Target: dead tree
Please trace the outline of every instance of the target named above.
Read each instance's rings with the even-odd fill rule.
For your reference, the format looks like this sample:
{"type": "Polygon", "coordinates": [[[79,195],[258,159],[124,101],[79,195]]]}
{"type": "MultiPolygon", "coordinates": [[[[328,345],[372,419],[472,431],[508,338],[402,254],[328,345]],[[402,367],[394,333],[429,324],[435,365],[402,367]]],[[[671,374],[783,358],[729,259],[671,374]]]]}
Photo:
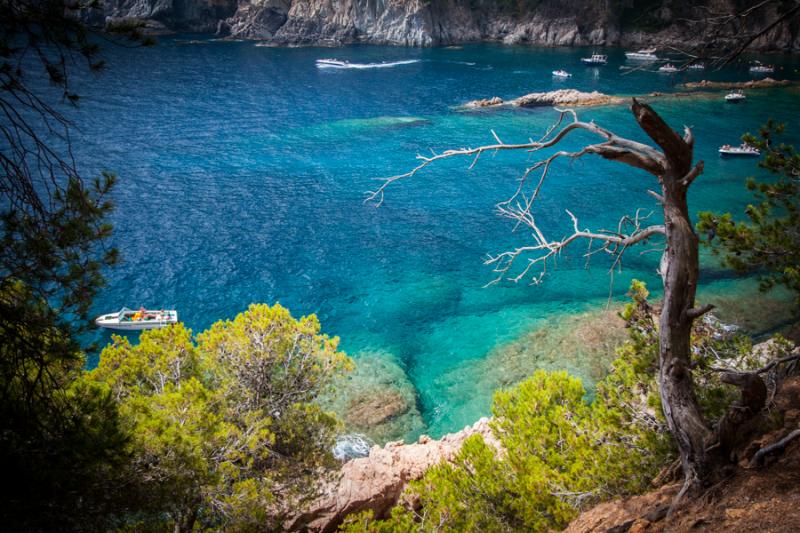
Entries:
{"type": "Polygon", "coordinates": [[[616,266],[628,248],[656,236],[664,236],[666,241],[660,268],[664,289],[663,304],[660,317],[660,354],[658,378],[664,414],[679,451],[686,482],[684,489],[698,488],[711,477],[716,460],[708,448],[713,436],[712,429],[702,415],[696,399],[690,367],[690,337],[693,321],[711,309],[712,305],[696,306],[695,299],[699,273],[698,242],[689,214],[686,192],[703,170],[703,161],[693,164],[693,135],[687,127],[681,137],[650,106],[634,99],[630,108],[636,121],[658,148],[618,136],[592,122],[581,122],[573,110],[558,110],[561,116],[541,140],[518,144],[506,144],[492,131],[497,143],[480,147],[451,150],[429,156],[417,156],[421,163],[409,172],[385,179],[377,190],[368,193],[367,200],[382,204],[386,188],[395,182],[412,176],[435,161],[458,156],[471,156],[473,168],[482,153],[510,150],[537,152],[557,145],[572,132],[583,131],[596,135],[600,141],[573,152],[558,151],[526,169],[513,196],[497,206],[500,214],[531,230],[533,243],[490,257],[486,263],[494,265],[498,281],[504,278],[514,281],[529,277],[537,284],[546,272],[548,263],[574,242],[589,240],[588,256],[600,252],[610,253],[616,266]],[[592,154],[646,171],[657,179],[661,192],[649,191],[663,208],[663,224],[644,225],[645,216],[623,217],[616,231],[581,229],[577,218],[568,210],[574,232],[558,241],[546,237],[537,222],[534,207],[552,163],[559,159],[575,159],[592,154]],[[523,257],[527,260],[518,275],[511,275],[512,266],[523,257]]]}

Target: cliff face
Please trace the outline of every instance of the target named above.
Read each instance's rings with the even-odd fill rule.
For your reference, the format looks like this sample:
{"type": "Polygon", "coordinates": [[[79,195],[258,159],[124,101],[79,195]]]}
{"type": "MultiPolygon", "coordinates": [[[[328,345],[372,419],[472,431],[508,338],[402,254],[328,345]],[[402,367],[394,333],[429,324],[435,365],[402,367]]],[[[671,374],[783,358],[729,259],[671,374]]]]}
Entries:
{"type": "Polygon", "coordinates": [[[215,32],[220,21],[233,16],[242,2],[238,0],[104,0],[100,9],[90,13],[90,20],[95,21],[101,20],[110,21],[124,19],[138,19],[147,21],[151,29],[157,31],[182,31],[206,33],[215,32]]]}
{"type": "Polygon", "coordinates": [[[597,8],[595,2],[544,0],[533,8],[520,10],[505,7],[500,3],[488,0],[241,0],[237,12],[222,25],[234,37],[272,40],[278,44],[335,44],[359,42],[416,46],[426,46],[490,40],[518,43],[525,42],[548,45],[602,44],[616,42],[619,33],[612,29],[615,25],[609,13],[597,8]]]}
{"type": "MultiPolygon", "coordinates": [[[[703,11],[697,9],[702,6],[717,12],[732,12],[748,3],[742,0],[629,0],[599,2],[587,0],[106,0],[101,12],[95,14],[94,20],[132,18],[148,20],[155,30],[215,32],[222,36],[270,41],[276,44],[339,44],[359,42],[417,46],[443,45],[484,40],[551,46],[663,44],[686,45],[697,39],[697,29],[686,24],[683,19],[697,19],[703,11]]],[[[754,44],[763,49],[800,50],[800,22],[796,21],[775,28],[754,44]]],[[[761,10],[745,20],[745,27],[758,27],[776,14],[767,10],[761,10]]],[[[730,34],[740,31],[730,28],[730,34]]]]}

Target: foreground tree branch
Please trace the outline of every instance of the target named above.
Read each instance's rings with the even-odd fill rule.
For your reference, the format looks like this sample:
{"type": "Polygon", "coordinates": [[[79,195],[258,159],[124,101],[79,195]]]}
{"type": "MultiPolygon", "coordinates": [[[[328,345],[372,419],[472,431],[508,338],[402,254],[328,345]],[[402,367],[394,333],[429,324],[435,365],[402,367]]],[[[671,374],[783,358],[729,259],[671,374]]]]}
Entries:
{"type": "Polygon", "coordinates": [[[707,444],[713,441],[713,432],[701,414],[695,395],[690,362],[690,335],[694,320],[709,310],[710,306],[695,306],[695,297],[699,275],[698,240],[689,216],[687,197],[688,188],[703,171],[703,161],[693,164],[694,139],[690,130],[685,127],[682,135],[672,130],[650,106],[633,99],[631,111],[638,124],[658,148],[621,137],[595,123],[580,121],[573,110],[559,110],[559,118],[540,140],[517,144],[505,144],[493,132],[496,143],[475,148],[462,148],[428,156],[418,155],[420,163],[411,171],[384,179],[377,189],[368,193],[366,201],[381,205],[386,189],[395,182],[412,177],[431,164],[442,159],[463,156],[472,157],[472,168],[483,153],[504,150],[538,152],[555,146],[575,131],[584,131],[599,137],[599,141],[576,151],[557,151],[525,169],[513,194],[497,206],[499,214],[531,230],[532,244],[501,253],[488,259],[498,275],[494,282],[506,277],[515,261],[522,256],[530,256],[521,273],[509,277],[514,282],[530,276],[538,284],[546,272],[548,262],[572,243],[580,240],[590,242],[586,258],[598,252],[610,253],[615,257],[614,265],[618,264],[627,249],[654,236],[666,236],[666,243],[660,269],[664,287],[664,297],[659,323],[659,361],[658,378],[663,410],[670,430],[677,444],[686,481],[685,490],[698,489],[710,479],[719,454],[707,444]],[[572,233],[561,239],[547,238],[536,220],[535,205],[554,161],[564,158],[574,160],[591,154],[646,171],[657,179],[661,192],[652,192],[662,206],[664,224],[644,226],[642,222],[647,218],[638,211],[634,217],[622,217],[616,231],[581,229],[577,217],[567,210],[572,222],[572,233]]]}

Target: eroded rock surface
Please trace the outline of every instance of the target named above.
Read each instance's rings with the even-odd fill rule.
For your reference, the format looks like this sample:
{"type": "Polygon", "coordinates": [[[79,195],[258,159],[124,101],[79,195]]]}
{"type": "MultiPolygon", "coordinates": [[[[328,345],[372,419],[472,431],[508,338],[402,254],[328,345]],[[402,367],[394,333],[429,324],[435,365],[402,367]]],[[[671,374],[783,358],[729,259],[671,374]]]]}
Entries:
{"type": "Polygon", "coordinates": [[[343,465],[339,478],[324,488],[322,496],[310,505],[286,526],[292,530],[306,527],[312,531],[333,532],[346,515],[369,509],[373,510],[376,516],[383,516],[398,500],[403,490],[410,481],[420,479],[426,470],[442,461],[453,458],[467,437],[476,434],[482,435],[485,441],[499,450],[500,445],[491,432],[488,418],[483,418],[471,426],[437,440],[423,435],[416,443],[389,442],[384,447],[374,446],[368,457],[351,460],[343,465]]]}

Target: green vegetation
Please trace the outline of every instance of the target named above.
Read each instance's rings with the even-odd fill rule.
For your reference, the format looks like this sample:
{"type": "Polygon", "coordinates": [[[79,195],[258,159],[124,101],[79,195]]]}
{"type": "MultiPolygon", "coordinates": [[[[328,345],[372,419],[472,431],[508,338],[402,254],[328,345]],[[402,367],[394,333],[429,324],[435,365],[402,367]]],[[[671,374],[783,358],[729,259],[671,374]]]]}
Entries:
{"type": "Polygon", "coordinates": [[[744,141],[761,149],[766,157],[758,164],[776,177],[770,180],[747,179],[746,187],[753,192],[756,203],[748,205],[745,211],[746,221],[737,222],[731,213],[701,212],[697,230],[705,237],[705,243],[711,246],[714,253],[722,256],[724,264],[742,273],[759,272],[762,290],[768,290],[778,285],[785,286],[797,294],[797,302],[800,306],[800,190],[800,156],[793,146],[778,142],[778,138],[786,126],[769,121],[760,131],[758,137],[749,134],[744,136],[744,141]]]}
{"type": "MultiPolygon", "coordinates": [[[[418,508],[395,507],[390,518],[376,521],[369,512],[349,517],[341,529],[348,532],[467,531],[543,531],[562,528],[583,508],[599,501],[645,491],[662,468],[675,458],[674,445],[663,417],[655,376],[658,353],[658,332],[645,285],[634,281],[630,293],[632,300],[621,313],[628,325],[629,339],[619,347],[609,375],[599,384],[594,399],[590,403],[581,382],[564,372],[539,372],[515,388],[495,393],[492,428],[501,451],[478,435],[470,437],[451,463],[443,463],[429,470],[423,479],[410,485],[406,500],[418,502],[418,508]]],[[[735,362],[737,367],[746,368],[754,363],[749,361],[751,346],[747,338],[726,334],[711,320],[699,321],[694,330],[693,341],[700,404],[708,420],[718,420],[733,398],[733,390],[720,383],[709,367],[722,361],[735,362]]]]}
{"type": "Polygon", "coordinates": [[[338,339],[320,335],[320,324],[313,315],[296,321],[282,306],[254,305],[231,321],[219,322],[193,340],[190,332],[181,325],[143,333],[137,346],[120,336],[102,352],[100,365],[88,375],[88,382],[107,387],[118,400],[124,428],[132,435],[127,450],[132,458],[131,471],[149,497],[147,511],[135,526],[161,529],[167,525],[177,531],[212,528],[247,531],[277,530],[289,511],[313,493],[313,488],[333,462],[331,452],[337,421],[314,402],[333,377],[350,366],[349,358],[337,350],[338,339]]]}

